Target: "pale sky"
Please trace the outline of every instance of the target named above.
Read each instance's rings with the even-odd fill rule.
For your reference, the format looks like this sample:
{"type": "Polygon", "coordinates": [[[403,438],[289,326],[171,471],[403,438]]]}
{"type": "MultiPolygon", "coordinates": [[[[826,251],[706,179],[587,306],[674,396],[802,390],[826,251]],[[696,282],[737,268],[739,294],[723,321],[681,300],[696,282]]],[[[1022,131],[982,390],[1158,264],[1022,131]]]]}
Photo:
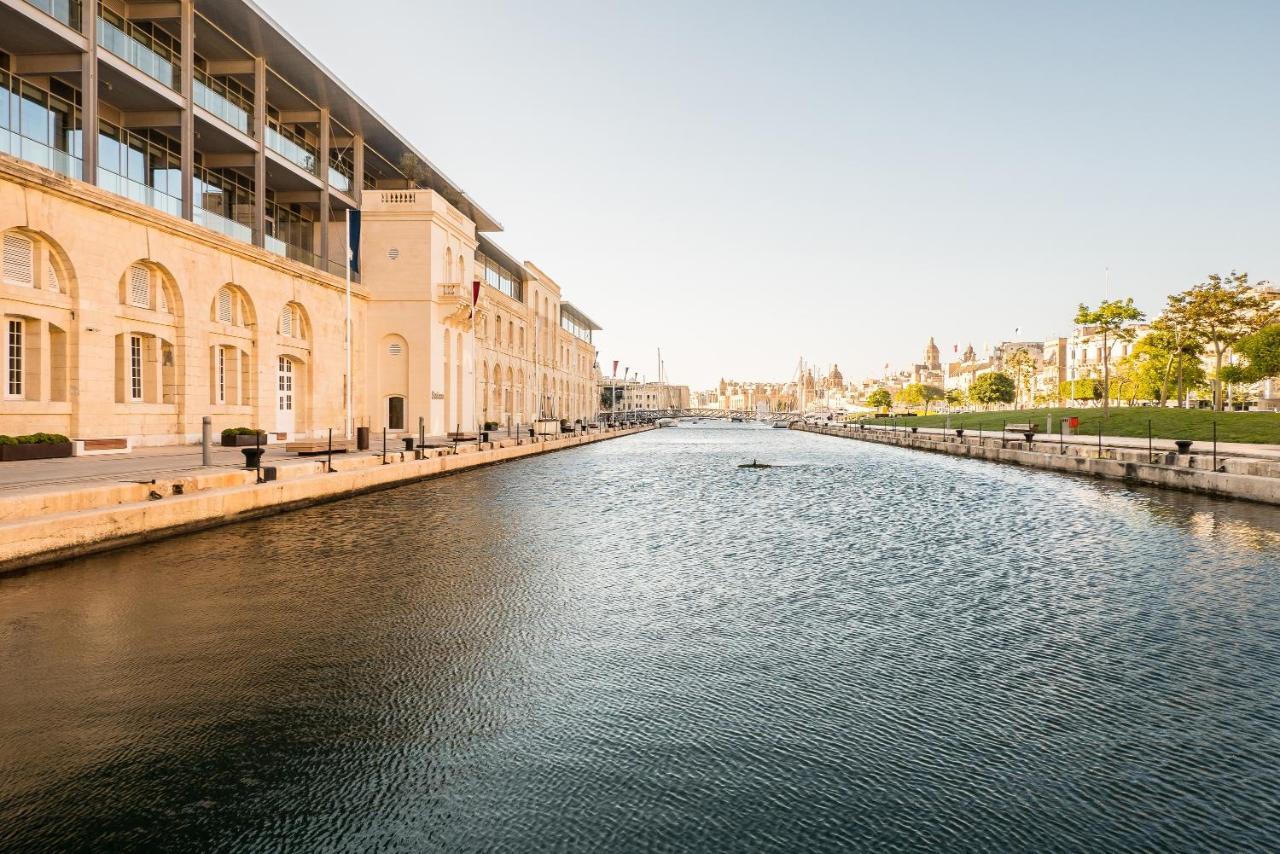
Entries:
{"type": "Polygon", "coordinates": [[[494,240],[556,277],[568,298],[605,327],[596,340],[605,372],[613,358],[654,378],[660,345],[671,380],[703,388],[723,376],[747,380],[787,380],[801,357],[820,365],[838,361],[847,379],[915,361],[930,334],[947,355],[958,345],[1068,333],[1076,304],[1104,297],[1104,269],[1111,268],[1111,296],[1133,296],[1148,313],[1211,272],[1245,269],[1255,278],[1280,280],[1280,3],[1224,0],[935,2],[600,2],[421,2],[417,0],[261,0],[263,7],[506,227],[494,240]]]}

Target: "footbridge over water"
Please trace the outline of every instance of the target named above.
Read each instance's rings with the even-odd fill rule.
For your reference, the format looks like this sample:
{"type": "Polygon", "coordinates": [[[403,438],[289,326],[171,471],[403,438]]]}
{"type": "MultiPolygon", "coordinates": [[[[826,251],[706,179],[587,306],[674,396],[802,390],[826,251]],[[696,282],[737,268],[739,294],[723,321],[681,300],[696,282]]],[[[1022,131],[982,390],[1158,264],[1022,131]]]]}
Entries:
{"type": "Polygon", "coordinates": [[[760,412],[744,409],[695,408],[685,409],[663,409],[631,410],[613,413],[602,413],[601,417],[603,421],[615,423],[651,423],[660,419],[700,418],[711,419],[754,421],[762,423],[789,423],[803,420],[802,414],[794,411],[780,412],[760,412]]]}

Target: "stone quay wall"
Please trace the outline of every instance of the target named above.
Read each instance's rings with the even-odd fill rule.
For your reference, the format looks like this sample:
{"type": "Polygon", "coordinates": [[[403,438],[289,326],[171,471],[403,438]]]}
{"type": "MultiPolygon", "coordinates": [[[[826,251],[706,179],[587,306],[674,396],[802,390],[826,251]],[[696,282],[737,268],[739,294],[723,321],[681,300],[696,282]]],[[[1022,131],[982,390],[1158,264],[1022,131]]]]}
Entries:
{"type": "Polygon", "coordinates": [[[1276,505],[1280,505],[1280,463],[1270,460],[1236,456],[1219,455],[1215,461],[1211,454],[1140,450],[1083,444],[1061,444],[1056,440],[1026,441],[1014,433],[960,436],[875,427],[794,425],[791,429],[936,453],[1028,467],[1276,505]]]}
{"type": "Polygon", "coordinates": [[[0,574],[231,523],[257,518],[472,468],[570,448],[650,430],[648,425],[559,437],[498,441],[425,451],[420,460],[413,451],[388,452],[385,464],[381,455],[334,455],[330,472],[325,457],[313,457],[272,467],[276,479],[257,484],[254,470],[223,470],[181,477],[160,478],[143,486],[87,486],[54,493],[6,497],[0,507],[0,574]]]}

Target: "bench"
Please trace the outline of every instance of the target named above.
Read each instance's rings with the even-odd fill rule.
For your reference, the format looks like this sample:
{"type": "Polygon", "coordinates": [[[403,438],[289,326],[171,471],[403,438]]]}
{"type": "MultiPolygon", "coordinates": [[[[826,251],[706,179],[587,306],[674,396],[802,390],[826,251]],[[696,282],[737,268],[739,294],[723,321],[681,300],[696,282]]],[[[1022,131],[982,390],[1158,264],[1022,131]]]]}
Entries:
{"type": "Polygon", "coordinates": [[[74,441],[74,456],[118,454],[131,453],[130,442],[127,437],[117,438],[78,439],[74,441]]]}
{"type": "Polygon", "coordinates": [[[1027,423],[1025,424],[1006,424],[1004,428],[1006,432],[1010,432],[1025,433],[1030,432],[1032,433],[1039,432],[1036,425],[1027,423]]]}
{"type": "Polygon", "coordinates": [[[472,442],[477,441],[479,437],[476,435],[457,432],[452,432],[445,435],[452,442],[472,442]]]}

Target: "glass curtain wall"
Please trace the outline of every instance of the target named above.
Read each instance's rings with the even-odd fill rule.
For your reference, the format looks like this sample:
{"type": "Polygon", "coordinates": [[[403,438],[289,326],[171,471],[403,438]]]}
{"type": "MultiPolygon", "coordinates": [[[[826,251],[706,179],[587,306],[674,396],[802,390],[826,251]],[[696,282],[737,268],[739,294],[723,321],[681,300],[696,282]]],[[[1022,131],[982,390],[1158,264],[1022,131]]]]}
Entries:
{"type": "Polygon", "coordinates": [[[117,194],[180,217],[182,196],[179,141],[153,129],[133,132],[102,121],[99,127],[99,151],[98,186],[117,194]]]}
{"type": "Polygon", "coordinates": [[[66,86],[65,97],[49,92],[5,71],[0,70],[0,147],[1,151],[76,179],[82,178],[81,118],[78,106],[78,93],[66,86]]]}
{"type": "Polygon", "coordinates": [[[251,243],[253,239],[253,224],[254,186],[252,178],[228,169],[215,170],[197,166],[193,178],[194,219],[197,223],[231,237],[251,243]]]}

